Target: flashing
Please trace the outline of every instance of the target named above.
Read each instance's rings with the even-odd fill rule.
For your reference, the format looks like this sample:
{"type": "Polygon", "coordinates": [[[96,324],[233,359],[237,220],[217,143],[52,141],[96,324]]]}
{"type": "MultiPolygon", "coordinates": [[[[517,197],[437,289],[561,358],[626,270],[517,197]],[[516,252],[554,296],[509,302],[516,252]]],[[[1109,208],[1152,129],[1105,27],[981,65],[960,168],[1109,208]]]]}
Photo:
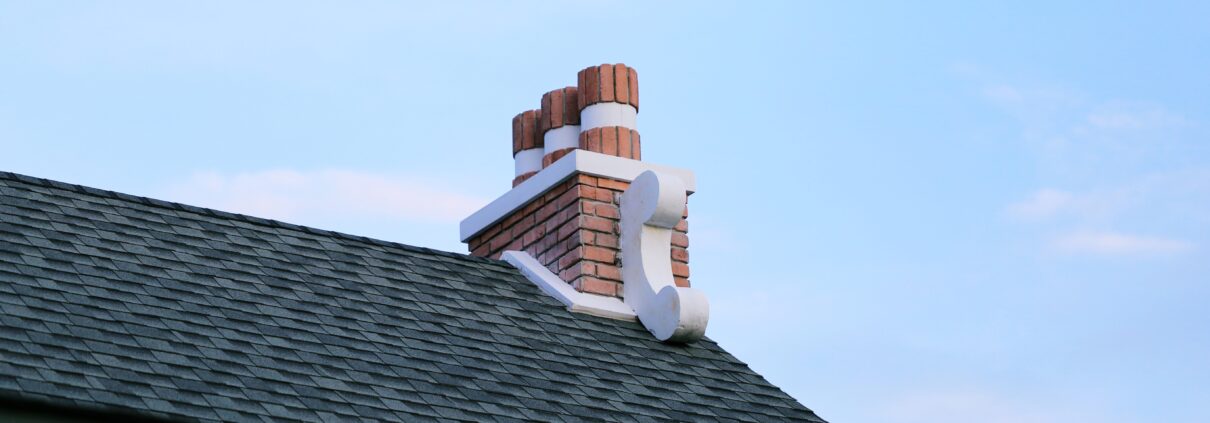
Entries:
{"type": "Polygon", "coordinates": [[[637,317],[632,308],[617,298],[584,293],[577,291],[527,253],[522,251],[507,251],[502,254],[501,259],[511,264],[522,272],[524,276],[536,285],[544,292],[553,297],[565,305],[569,311],[620,320],[634,321],[637,317]]]}

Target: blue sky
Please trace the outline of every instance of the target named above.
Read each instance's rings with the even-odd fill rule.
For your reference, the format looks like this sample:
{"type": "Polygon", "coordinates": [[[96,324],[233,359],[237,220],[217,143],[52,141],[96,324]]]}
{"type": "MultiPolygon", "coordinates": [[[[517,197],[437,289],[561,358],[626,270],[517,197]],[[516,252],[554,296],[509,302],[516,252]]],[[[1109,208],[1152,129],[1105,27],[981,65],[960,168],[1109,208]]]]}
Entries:
{"type": "Polygon", "coordinates": [[[643,159],[696,170],[699,191],[690,199],[693,283],[712,298],[711,337],[822,416],[836,422],[1210,422],[1210,100],[1210,7],[1197,3],[967,2],[910,4],[582,2],[573,3],[189,2],[62,3],[0,1],[0,169],[447,250],[462,251],[456,222],[506,190],[511,179],[510,118],[536,106],[543,91],[575,83],[575,72],[588,65],[620,61],[637,68],[641,79],[643,159]]]}

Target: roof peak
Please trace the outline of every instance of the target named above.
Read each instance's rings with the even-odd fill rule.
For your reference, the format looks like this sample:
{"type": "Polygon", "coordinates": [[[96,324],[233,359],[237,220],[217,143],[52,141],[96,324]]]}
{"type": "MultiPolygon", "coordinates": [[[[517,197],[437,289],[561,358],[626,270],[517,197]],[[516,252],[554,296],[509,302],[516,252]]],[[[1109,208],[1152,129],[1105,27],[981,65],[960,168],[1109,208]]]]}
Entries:
{"type": "Polygon", "coordinates": [[[153,207],[189,212],[225,219],[229,219],[272,228],[293,230],[315,235],[362,242],[385,247],[409,249],[424,253],[433,253],[445,256],[478,260],[499,261],[471,255],[406,244],[336,231],[323,229],[276,220],[181,203],[98,188],[12,172],[0,170],[0,178],[33,185],[62,189],[94,196],[138,203],[153,207]]]}

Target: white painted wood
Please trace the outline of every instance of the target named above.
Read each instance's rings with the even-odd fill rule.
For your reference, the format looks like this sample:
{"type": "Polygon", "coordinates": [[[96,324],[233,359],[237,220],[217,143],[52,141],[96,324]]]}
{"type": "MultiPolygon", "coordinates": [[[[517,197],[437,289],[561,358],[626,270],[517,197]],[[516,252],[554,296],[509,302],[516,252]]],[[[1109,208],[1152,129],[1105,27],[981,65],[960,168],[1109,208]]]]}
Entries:
{"type": "Polygon", "coordinates": [[[584,293],[577,291],[527,253],[522,251],[507,251],[502,254],[502,259],[520,270],[524,276],[536,285],[544,292],[566,305],[569,311],[620,320],[635,320],[636,316],[633,310],[627,305],[617,298],[584,293]]]}
{"type": "Polygon", "coordinates": [[[532,177],[461,221],[460,226],[460,238],[465,242],[486,228],[506,217],[532,200],[578,172],[625,181],[631,181],[647,170],[653,170],[678,177],[683,183],[688,193],[695,191],[695,176],[691,170],[652,164],[645,162],[577,149],[540,171],[532,177]]]}
{"type": "Polygon", "coordinates": [[[581,124],[581,132],[599,127],[620,126],[637,130],[637,117],[638,111],[632,105],[613,102],[603,102],[590,105],[581,110],[580,114],[581,124]]]}
{"type": "Polygon", "coordinates": [[[580,125],[566,125],[547,131],[544,135],[544,154],[549,154],[556,151],[567,148],[578,148],[580,129],[580,125]]]}
{"type": "Polygon", "coordinates": [[[514,157],[515,171],[515,177],[530,172],[536,172],[542,169],[542,159],[544,155],[543,149],[533,148],[535,149],[527,149],[519,151],[514,157]]]}
{"type": "Polygon", "coordinates": [[[622,273],[625,303],[633,309],[645,327],[659,340],[673,342],[693,342],[703,337],[709,319],[709,302],[702,292],[693,288],[677,287],[674,280],[670,255],[673,227],[681,220],[686,200],[685,184],[678,177],[648,170],[633,180],[621,198],[621,223],[622,273]]]}

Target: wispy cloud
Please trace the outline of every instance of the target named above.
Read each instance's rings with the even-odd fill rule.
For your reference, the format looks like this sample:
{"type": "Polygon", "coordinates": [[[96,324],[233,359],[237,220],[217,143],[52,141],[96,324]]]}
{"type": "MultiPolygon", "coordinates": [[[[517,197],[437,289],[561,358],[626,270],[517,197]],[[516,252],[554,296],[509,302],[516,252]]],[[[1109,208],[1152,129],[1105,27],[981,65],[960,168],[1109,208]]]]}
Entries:
{"type": "Polygon", "coordinates": [[[956,73],[976,82],[976,94],[1020,123],[1022,145],[1036,156],[1035,169],[1044,186],[1005,207],[1005,214],[1013,220],[1027,222],[1038,231],[1036,242],[1050,252],[1102,255],[1141,255],[1174,254],[1194,249],[1210,220],[1210,185],[1210,162],[1206,162],[1205,134],[1197,121],[1164,105],[1142,100],[1092,97],[1059,85],[1034,82],[1006,82],[1000,77],[969,63],[954,68],[956,73]]]}
{"type": "Polygon", "coordinates": [[[349,170],[330,170],[304,171],[283,169],[236,173],[199,172],[184,180],[170,184],[164,195],[174,200],[229,211],[282,220],[312,220],[332,218],[388,218],[430,222],[457,222],[484,204],[486,200],[457,192],[434,181],[407,175],[377,173],[349,170]]]}
{"type": "Polygon", "coordinates": [[[1137,103],[1112,102],[1098,106],[1087,115],[1086,123],[1095,128],[1110,130],[1136,130],[1175,127],[1190,125],[1190,121],[1186,118],[1157,105],[1137,103]]]}
{"type": "Polygon", "coordinates": [[[1194,245],[1188,241],[1158,237],[1133,235],[1111,232],[1075,232],[1054,237],[1049,245],[1055,250],[1066,253],[1109,255],[1134,255],[1143,254],[1154,255],[1182,253],[1193,249],[1194,245]]]}
{"type": "Polygon", "coordinates": [[[1039,219],[1051,217],[1062,212],[1070,207],[1073,202],[1073,197],[1070,193],[1056,189],[1046,188],[1037,191],[1029,198],[1020,202],[1012,204],[1008,207],[1008,213],[1014,217],[1026,219],[1039,219]]]}

